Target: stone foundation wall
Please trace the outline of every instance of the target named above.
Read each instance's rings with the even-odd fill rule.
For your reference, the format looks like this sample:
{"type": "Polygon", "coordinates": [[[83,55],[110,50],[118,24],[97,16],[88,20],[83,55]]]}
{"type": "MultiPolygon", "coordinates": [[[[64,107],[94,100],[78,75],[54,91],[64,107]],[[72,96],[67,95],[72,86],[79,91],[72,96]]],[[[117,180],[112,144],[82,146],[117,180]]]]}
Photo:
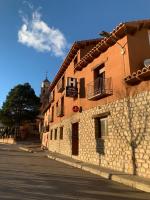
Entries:
{"type": "Polygon", "coordinates": [[[58,128],[57,135],[57,140],[49,140],[49,150],[54,151],[70,156],[72,156],[72,128],[71,124],[79,120],[79,155],[74,157],[79,160],[80,160],[116,170],[123,171],[129,173],[133,173],[133,159],[135,154],[136,173],[140,176],[146,177],[150,177],[150,92],[143,92],[132,97],[124,99],[119,100],[110,104],[106,104],[102,106],[99,106],[75,115],[70,119],[64,120],[57,124],[56,124],[50,128],[53,129],[58,128]],[[97,114],[107,113],[109,112],[108,119],[108,135],[100,139],[95,138],[95,125],[93,116],[97,114]],[[63,140],[59,140],[59,129],[60,125],[64,127],[64,133],[63,140]]]}
{"type": "Polygon", "coordinates": [[[50,138],[50,132],[49,135],[49,140],[48,149],[54,152],[58,152],[65,155],[70,156],[71,156],[71,150],[72,146],[71,137],[72,136],[71,129],[71,123],[70,119],[66,119],[68,120],[65,120],[59,123],[54,125],[55,126],[51,126],[51,130],[53,130],[53,137],[51,141],[50,138]],[[62,127],[63,125],[63,138],[61,141],[60,136],[60,127],[62,127]],[[56,127],[57,129],[57,137],[56,141],[54,138],[55,132],[56,127]]]}
{"type": "Polygon", "coordinates": [[[9,144],[15,144],[16,142],[17,141],[13,138],[0,138],[0,143],[9,144]]]}

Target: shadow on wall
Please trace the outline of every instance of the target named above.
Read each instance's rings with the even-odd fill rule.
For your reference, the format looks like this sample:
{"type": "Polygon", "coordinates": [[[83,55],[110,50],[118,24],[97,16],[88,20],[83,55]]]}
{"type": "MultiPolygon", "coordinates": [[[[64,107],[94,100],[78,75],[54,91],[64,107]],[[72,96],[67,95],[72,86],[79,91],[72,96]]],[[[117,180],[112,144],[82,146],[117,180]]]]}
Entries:
{"type": "Polygon", "coordinates": [[[104,141],[105,143],[104,139],[98,138],[96,140],[96,152],[102,155],[104,155],[104,141]]]}

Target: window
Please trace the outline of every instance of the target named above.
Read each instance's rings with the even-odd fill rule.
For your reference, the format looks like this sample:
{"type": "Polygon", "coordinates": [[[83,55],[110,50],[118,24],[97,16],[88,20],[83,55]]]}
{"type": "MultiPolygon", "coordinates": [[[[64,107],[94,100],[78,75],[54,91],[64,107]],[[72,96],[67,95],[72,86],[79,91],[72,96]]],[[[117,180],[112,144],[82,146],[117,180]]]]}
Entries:
{"type": "Polygon", "coordinates": [[[52,108],[52,121],[54,121],[54,105],[52,108]]]}
{"type": "Polygon", "coordinates": [[[105,67],[104,63],[102,64],[94,70],[94,82],[95,80],[94,85],[94,91],[95,95],[101,93],[105,92],[105,67]]]}
{"type": "Polygon", "coordinates": [[[85,85],[85,78],[80,78],[80,82],[79,86],[80,86],[79,92],[80,98],[85,98],[86,94],[85,85]]]}
{"type": "Polygon", "coordinates": [[[65,96],[61,97],[60,102],[57,102],[56,105],[56,115],[57,117],[61,117],[64,116],[64,97],[65,96]]]}
{"type": "Polygon", "coordinates": [[[50,91],[49,98],[49,102],[52,103],[54,101],[55,91],[54,89],[51,93],[50,91]]]}
{"type": "Polygon", "coordinates": [[[57,140],[57,129],[56,127],[55,132],[54,139],[57,140]]]}
{"type": "Polygon", "coordinates": [[[65,79],[63,75],[62,80],[62,87],[64,91],[65,83],[65,79]]]}
{"type": "Polygon", "coordinates": [[[111,95],[112,95],[113,91],[112,84],[112,78],[110,77],[106,77],[105,74],[105,63],[103,63],[99,65],[94,67],[92,70],[93,72],[93,81],[88,84],[87,87],[87,98],[90,100],[97,100],[104,97],[111,95]]]}
{"type": "Polygon", "coordinates": [[[53,101],[55,98],[55,90],[52,91],[53,101]]]}
{"type": "Polygon", "coordinates": [[[101,78],[105,78],[105,65],[103,62],[102,64],[95,68],[94,71],[94,80],[100,77],[101,78]]]}
{"type": "Polygon", "coordinates": [[[58,101],[56,104],[56,116],[58,112],[58,101]]]}
{"type": "Polygon", "coordinates": [[[53,138],[53,130],[51,130],[50,136],[50,140],[54,139],[53,138]]]}
{"type": "Polygon", "coordinates": [[[60,140],[63,140],[63,127],[60,127],[60,140]]]}
{"type": "Polygon", "coordinates": [[[96,139],[101,138],[99,139],[103,138],[108,135],[108,117],[107,116],[105,117],[100,118],[100,117],[95,118],[95,137],[96,139]]]}
{"type": "Polygon", "coordinates": [[[46,125],[46,132],[49,132],[49,125],[46,125]]]}
{"type": "Polygon", "coordinates": [[[61,99],[61,114],[64,115],[64,95],[61,99]]]}
{"type": "Polygon", "coordinates": [[[63,75],[62,79],[61,77],[57,84],[57,91],[59,92],[63,92],[65,87],[65,79],[63,75]]]}

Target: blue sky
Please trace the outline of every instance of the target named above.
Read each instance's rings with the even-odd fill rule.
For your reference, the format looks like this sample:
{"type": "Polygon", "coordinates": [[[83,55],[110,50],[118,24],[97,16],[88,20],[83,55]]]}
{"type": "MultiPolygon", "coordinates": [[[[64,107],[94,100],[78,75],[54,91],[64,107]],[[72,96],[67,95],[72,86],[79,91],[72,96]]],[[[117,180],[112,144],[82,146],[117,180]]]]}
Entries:
{"type": "Polygon", "coordinates": [[[90,39],[99,37],[98,33],[103,30],[110,31],[121,22],[142,19],[146,19],[150,18],[150,0],[128,0],[124,1],[118,0],[109,1],[103,0],[29,0],[27,1],[23,0],[0,0],[0,76],[0,107],[5,100],[7,95],[11,88],[20,83],[29,82],[34,89],[37,95],[39,95],[41,82],[45,78],[46,70],[48,73],[48,78],[52,81],[71,45],[76,40],[90,39]]]}

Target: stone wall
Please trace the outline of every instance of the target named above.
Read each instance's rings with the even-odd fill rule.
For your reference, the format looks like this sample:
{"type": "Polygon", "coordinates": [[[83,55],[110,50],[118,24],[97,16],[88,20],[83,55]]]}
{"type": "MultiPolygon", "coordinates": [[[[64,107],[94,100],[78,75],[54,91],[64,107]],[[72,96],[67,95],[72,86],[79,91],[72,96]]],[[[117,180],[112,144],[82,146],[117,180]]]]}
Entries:
{"type": "Polygon", "coordinates": [[[0,143],[7,144],[16,144],[16,140],[13,138],[0,138],[0,143]]]}
{"type": "Polygon", "coordinates": [[[150,92],[144,92],[129,98],[125,98],[112,103],[97,107],[84,111],[73,116],[69,119],[64,120],[57,124],[56,124],[50,128],[53,129],[58,128],[57,135],[57,140],[49,140],[49,150],[58,152],[65,155],[72,156],[72,128],[71,124],[78,121],[79,123],[79,155],[74,157],[79,160],[109,168],[129,173],[133,173],[133,162],[134,156],[133,152],[135,152],[135,158],[136,172],[139,176],[148,177],[150,178],[150,92]],[[94,116],[103,113],[109,113],[108,118],[108,135],[100,139],[95,138],[95,129],[94,116]],[[63,140],[59,140],[59,129],[60,125],[64,127],[64,131],[63,140]]]}
{"type": "Polygon", "coordinates": [[[65,120],[59,123],[54,125],[55,126],[51,126],[51,130],[53,130],[53,137],[51,141],[50,138],[50,134],[52,133],[49,133],[49,142],[48,146],[49,150],[50,150],[54,152],[58,152],[65,155],[71,156],[71,144],[72,146],[71,141],[71,123],[70,119],[66,119],[68,120],[65,120]],[[60,127],[62,127],[63,125],[63,138],[64,139],[60,140],[60,127]],[[55,135],[55,130],[57,127],[57,138],[56,140],[54,139],[55,135]]]}

